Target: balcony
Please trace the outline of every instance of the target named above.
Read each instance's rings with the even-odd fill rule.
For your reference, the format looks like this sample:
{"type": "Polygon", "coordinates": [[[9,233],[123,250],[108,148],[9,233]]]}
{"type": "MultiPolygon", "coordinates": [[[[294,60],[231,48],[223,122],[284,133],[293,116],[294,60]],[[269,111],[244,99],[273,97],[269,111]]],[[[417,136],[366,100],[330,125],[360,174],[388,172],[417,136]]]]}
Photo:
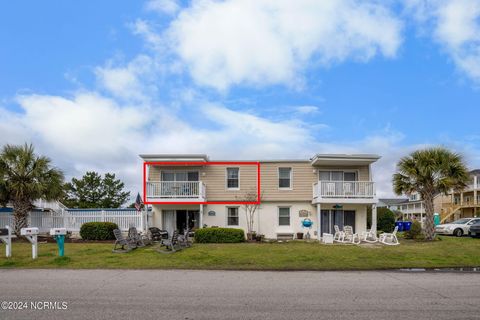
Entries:
{"type": "Polygon", "coordinates": [[[366,181],[320,181],[313,184],[313,203],[375,203],[377,202],[374,182],[366,181]]]}
{"type": "Polygon", "coordinates": [[[201,181],[154,181],[146,183],[147,196],[147,200],[151,202],[201,202],[206,201],[206,185],[201,181]]]}

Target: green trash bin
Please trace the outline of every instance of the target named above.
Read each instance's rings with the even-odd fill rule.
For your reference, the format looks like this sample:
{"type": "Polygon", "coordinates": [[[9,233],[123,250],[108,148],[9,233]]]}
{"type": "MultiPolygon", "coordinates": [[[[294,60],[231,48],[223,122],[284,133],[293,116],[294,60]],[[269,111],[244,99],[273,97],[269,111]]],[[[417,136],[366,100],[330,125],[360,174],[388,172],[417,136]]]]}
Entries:
{"type": "Polygon", "coordinates": [[[440,214],[438,213],[434,213],[434,225],[436,226],[440,224],[440,214]]]}

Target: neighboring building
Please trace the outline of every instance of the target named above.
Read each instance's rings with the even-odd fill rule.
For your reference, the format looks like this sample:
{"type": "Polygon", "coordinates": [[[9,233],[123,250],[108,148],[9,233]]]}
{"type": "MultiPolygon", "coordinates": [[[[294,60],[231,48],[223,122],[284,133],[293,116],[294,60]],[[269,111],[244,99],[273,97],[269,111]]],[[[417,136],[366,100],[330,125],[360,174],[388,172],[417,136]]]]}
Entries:
{"type": "Polygon", "coordinates": [[[480,216],[480,170],[478,169],[470,172],[470,180],[466,188],[461,192],[453,192],[446,196],[444,195],[440,195],[441,203],[439,206],[439,211],[442,223],[448,221],[456,220],[461,218],[472,217],[476,217],[480,216]]]}
{"type": "Polygon", "coordinates": [[[376,199],[375,184],[372,180],[371,165],[381,157],[374,155],[319,154],[308,160],[274,160],[254,161],[260,163],[261,175],[257,177],[257,165],[228,164],[227,160],[218,165],[206,165],[210,162],[206,155],[175,155],[155,154],[139,156],[146,162],[146,202],[168,202],[168,204],[153,204],[152,224],[170,232],[176,229],[182,231],[186,226],[188,218],[190,228],[200,228],[206,226],[235,227],[247,230],[244,205],[231,203],[244,200],[246,194],[257,191],[257,178],[260,178],[262,199],[256,214],[254,228],[257,233],[264,234],[266,238],[292,237],[298,232],[305,232],[300,223],[307,216],[315,223],[310,233],[314,239],[325,233],[333,233],[334,225],[351,225],[357,233],[367,230],[367,208],[372,206],[373,221],[376,221],[376,199]],[[184,162],[195,162],[191,166],[184,162]]]}
{"type": "Polygon", "coordinates": [[[379,199],[377,206],[377,208],[386,208],[394,212],[398,212],[401,211],[401,205],[406,202],[408,202],[408,198],[392,198],[388,199],[379,199]]]}
{"type": "MultiPolygon", "coordinates": [[[[480,216],[480,170],[474,170],[470,172],[471,179],[466,188],[460,192],[451,192],[446,195],[444,194],[439,194],[434,197],[434,212],[440,214],[441,223],[448,222],[462,218],[475,217],[480,216]]],[[[419,221],[423,221],[423,217],[425,214],[425,205],[419,194],[415,193],[409,197],[408,201],[401,204],[400,211],[402,212],[404,221],[405,220],[419,219],[419,221]]]]}
{"type": "Polygon", "coordinates": [[[425,207],[424,202],[421,197],[418,193],[415,193],[411,195],[410,194],[409,198],[400,205],[400,210],[399,210],[402,214],[404,221],[411,220],[417,220],[423,223],[423,218],[425,214],[425,207]]]}

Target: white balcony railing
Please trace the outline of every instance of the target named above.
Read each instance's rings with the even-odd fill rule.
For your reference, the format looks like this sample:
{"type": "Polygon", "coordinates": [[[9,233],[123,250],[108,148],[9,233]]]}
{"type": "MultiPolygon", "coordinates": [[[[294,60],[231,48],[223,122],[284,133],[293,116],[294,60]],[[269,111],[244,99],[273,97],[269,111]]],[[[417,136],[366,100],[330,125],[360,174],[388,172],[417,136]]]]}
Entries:
{"type": "Polygon", "coordinates": [[[204,200],[206,197],[206,188],[204,183],[200,181],[156,181],[154,182],[147,182],[147,198],[168,199],[177,199],[181,200],[188,199],[195,199],[204,200]]]}
{"type": "Polygon", "coordinates": [[[315,183],[313,187],[313,198],[352,198],[363,199],[374,198],[376,194],[375,191],[375,183],[368,181],[320,181],[315,183]]]}

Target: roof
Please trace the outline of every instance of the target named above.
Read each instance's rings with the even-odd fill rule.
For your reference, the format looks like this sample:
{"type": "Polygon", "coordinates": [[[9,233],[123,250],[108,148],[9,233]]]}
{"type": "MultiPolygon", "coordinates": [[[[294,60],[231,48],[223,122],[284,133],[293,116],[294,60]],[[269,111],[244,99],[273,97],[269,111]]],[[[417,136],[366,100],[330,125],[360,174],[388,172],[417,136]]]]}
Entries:
{"type": "Polygon", "coordinates": [[[473,176],[480,176],[480,169],[475,169],[471,171],[468,173],[473,176]]]}
{"type": "Polygon", "coordinates": [[[176,161],[180,162],[182,161],[205,162],[209,161],[208,155],[204,154],[141,154],[139,155],[143,160],[148,161],[166,161],[164,162],[176,161]]]}
{"type": "Polygon", "coordinates": [[[368,165],[375,162],[381,158],[380,156],[372,154],[316,154],[311,160],[311,165],[349,165],[353,164],[362,165],[368,165]]]}
{"type": "Polygon", "coordinates": [[[407,198],[391,198],[387,199],[379,199],[379,202],[381,202],[387,205],[393,205],[405,203],[409,201],[409,199],[407,198]]]}
{"type": "MultiPolygon", "coordinates": [[[[371,154],[316,154],[312,159],[281,159],[249,160],[248,161],[262,162],[264,163],[287,162],[309,162],[313,165],[323,164],[326,165],[343,165],[341,164],[350,165],[355,164],[360,165],[369,164],[375,162],[382,157],[371,154]]],[[[139,156],[145,161],[152,161],[179,162],[183,161],[204,162],[210,161],[208,156],[205,154],[140,154],[139,156]]],[[[233,160],[221,160],[224,161],[235,161],[233,160]]],[[[244,162],[248,160],[240,160],[244,162]]]]}

